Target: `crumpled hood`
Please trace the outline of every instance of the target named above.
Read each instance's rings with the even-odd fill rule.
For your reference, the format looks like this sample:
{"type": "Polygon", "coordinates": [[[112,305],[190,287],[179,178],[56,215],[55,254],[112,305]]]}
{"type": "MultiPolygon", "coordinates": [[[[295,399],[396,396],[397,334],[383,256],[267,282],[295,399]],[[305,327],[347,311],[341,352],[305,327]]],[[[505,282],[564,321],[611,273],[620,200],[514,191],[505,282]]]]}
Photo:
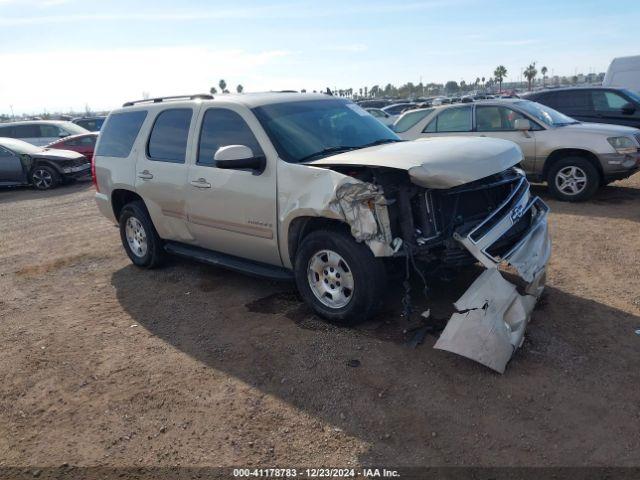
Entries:
{"type": "Polygon", "coordinates": [[[309,162],[308,165],[385,167],[406,170],[414,184],[427,188],[442,189],[453,188],[500,172],[519,163],[523,157],[520,147],[513,142],[501,139],[474,137],[442,137],[440,138],[429,138],[381,145],[347,152],[309,162]]]}
{"type": "Polygon", "coordinates": [[[30,155],[34,158],[38,158],[45,159],[53,161],[58,161],[75,160],[85,158],[84,155],[74,151],[69,150],[53,149],[43,149],[42,151],[36,154],[30,155]]]}
{"type": "Polygon", "coordinates": [[[600,134],[612,136],[632,136],[640,133],[640,129],[631,127],[608,124],[596,123],[578,123],[564,126],[565,127],[557,127],[564,131],[568,132],[572,131],[595,134],[600,134]]]}

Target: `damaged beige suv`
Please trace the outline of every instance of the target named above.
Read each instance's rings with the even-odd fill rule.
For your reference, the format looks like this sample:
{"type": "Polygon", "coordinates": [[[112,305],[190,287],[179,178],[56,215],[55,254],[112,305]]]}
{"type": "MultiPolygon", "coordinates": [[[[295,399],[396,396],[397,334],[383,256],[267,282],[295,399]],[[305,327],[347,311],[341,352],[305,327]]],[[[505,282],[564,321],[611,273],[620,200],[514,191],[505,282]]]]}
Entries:
{"type": "Polygon", "coordinates": [[[304,300],[323,318],[342,323],[365,320],[374,313],[383,300],[388,269],[396,263],[422,274],[442,268],[452,270],[480,262],[486,269],[455,304],[456,310],[435,347],[461,354],[501,372],[523,338],[525,327],[543,287],[550,246],[547,225],[548,206],[530,193],[528,181],[516,166],[522,159],[522,150],[510,141],[485,138],[446,138],[415,142],[404,141],[351,101],[318,94],[272,93],[160,98],[127,103],[109,115],[98,141],[93,168],[99,210],[119,225],[123,245],[134,265],[155,268],[167,252],[252,274],[281,279],[294,278],[304,300]],[[509,264],[520,278],[518,287],[505,279],[497,267],[509,264]]]}

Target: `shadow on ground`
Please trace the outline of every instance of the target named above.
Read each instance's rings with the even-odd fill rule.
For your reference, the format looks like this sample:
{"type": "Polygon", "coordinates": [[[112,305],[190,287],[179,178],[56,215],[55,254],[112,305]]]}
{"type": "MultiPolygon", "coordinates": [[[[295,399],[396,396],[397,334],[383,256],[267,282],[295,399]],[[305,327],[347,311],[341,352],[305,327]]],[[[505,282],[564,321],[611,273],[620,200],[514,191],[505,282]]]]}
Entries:
{"type": "MultiPolygon", "coordinates": [[[[330,325],[317,318],[297,298],[293,285],[273,283],[206,266],[173,262],[167,268],[152,273],[127,266],[111,275],[118,299],[133,320],[161,339],[210,368],[222,371],[366,442],[370,449],[359,459],[364,463],[389,462],[398,465],[438,465],[464,458],[486,465],[577,465],[616,461],[620,464],[640,464],[639,445],[619,442],[618,438],[637,438],[640,404],[638,357],[640,317],[549,287],[533,316],[526,340],[502,376],[468,360],[432,348],[436,338],[431,334],[419,348],[407,347],[406,321],[400,317],[399,289],[392,285],[382,315],[353,329],[330,325]]],[[[433,282],[429,304],[436,317],[448,316],[453,302],[473,276],[451,283],[433,282]]]]}

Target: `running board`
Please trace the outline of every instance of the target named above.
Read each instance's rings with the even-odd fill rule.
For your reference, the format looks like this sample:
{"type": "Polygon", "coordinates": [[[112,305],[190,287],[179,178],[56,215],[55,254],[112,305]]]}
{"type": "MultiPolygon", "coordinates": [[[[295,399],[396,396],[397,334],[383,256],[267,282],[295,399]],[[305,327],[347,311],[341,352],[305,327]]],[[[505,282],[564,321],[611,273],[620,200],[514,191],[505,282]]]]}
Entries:
{"type": "Polygon", "coordinates": [[[230,255],[176,242],[166,242],[165,249],[168,253],[191,259],[214,266],[224,268],[251,275],[282,281],[290,281],[294,279],[293,272],[284,268],[250,260],[230,255]]]}

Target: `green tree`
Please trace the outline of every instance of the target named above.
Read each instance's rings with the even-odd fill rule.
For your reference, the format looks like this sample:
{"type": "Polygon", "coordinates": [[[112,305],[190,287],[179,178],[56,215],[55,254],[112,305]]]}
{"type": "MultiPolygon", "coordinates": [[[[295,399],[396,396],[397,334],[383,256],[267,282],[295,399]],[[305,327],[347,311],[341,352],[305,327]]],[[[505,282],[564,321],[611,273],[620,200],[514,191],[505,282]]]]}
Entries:
{"type": "Polygon", "coordinates": [[[499,65],[495,70],[494,72],[494,76],[499,85],[499,91],[502,91],[502,84],[503,80],[507,77],[507,70],[503,65],[499,65]]]}
{"type": "Polygon", "coordinates": [[[528,82],[528,90],[531,91],[533,82],[538,72],[535,65],[535,62],[533,62],[524,70],[523,74],[527,80],[528,82]]]}
{"type": "Polygon", "coordinates": [[[548,71],[547,67],[545,66],[544,65],[541,69],[541,73],[543,77],[543,87],[546,86],[546,75],[548,71]]]}
{"type": "Polygon", "coordinates": [[[217,93],[217,89],[215,87],[211,87],[210,89],[210,93],[211,95],[215,95],[217,93]]]}
{"type": "Polygon", "coordinates": [[[225,90],[227,86],[226,81],[223,79],[221,79],[218,84],[221,91],[224,93],[225,90]]]}
{"type": "Polygon", "coordinates": [[[236,88],[237,93],[242,93],[244,89],[244,87],[240,84],[238,84],[236,88]]]}
{"type": "Polygon", "coordinates": [[[455,81],[447,81],[445,85],[444,89],[446,93],[454,93],[460,90],[457,82],[455,81]]]}

